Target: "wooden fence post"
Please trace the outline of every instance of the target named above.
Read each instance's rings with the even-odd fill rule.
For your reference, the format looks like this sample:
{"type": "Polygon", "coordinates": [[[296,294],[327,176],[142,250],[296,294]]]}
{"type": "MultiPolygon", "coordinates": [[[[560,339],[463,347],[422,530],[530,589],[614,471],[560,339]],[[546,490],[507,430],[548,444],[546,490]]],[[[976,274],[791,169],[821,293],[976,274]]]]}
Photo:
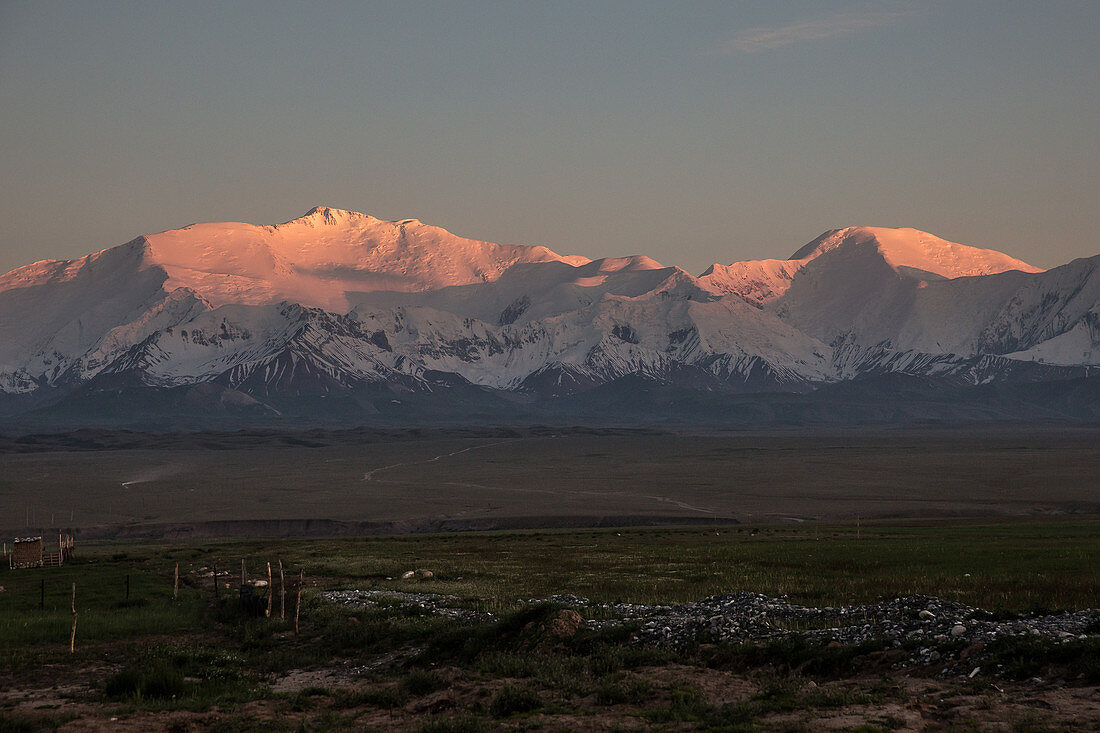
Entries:
{"type": "Polygon", "coordinates": [[[242,586],[246,585],[247,581],[246,561],[242,557],[241,564],[241,584],[242,586]]]}
{"type": "Polygon", "coordinates": [[[265,617],[270,618],[272,612],[273,600],[273,595],[272,574],[271,563],[267,561],[268,589],[268,601],[265,612],[265,617]]]}
{"type": "Polygon", "coordinates": [[[281,620],[285,620],[285,579],[283,565],[281,559],[278,561],[280,578],[280,616],[281,620]]]}
{"type": "Polygon", "coordinates": [[[304,578],[304,570],[300,570],[300,574],[297,592],[297,596],[295,608],[295,635],[299,635],[299,621],[301,597],[304,578]]]}
{"type": "Polygon", "coordinates": [[[216,564],[213,564],[213,576],[214,594],[215,600],[219,598],[219,592],[218,573],[216,564]]]}
{"type": "Polygon", "coordinates": [[[178,562],[175,564],[174,579],[173,598],[174,600],[178,599],[179,575],[179,564],[178,562]]]}
{"type": "Polygon", "coordinates": [[[72,585],[71,607],[72,621],[72,626],[70,644],[70,653],[75,653],[75,637],[77,625],[77,612],[75,608],[76,584],[75,581],[72,585]]]}

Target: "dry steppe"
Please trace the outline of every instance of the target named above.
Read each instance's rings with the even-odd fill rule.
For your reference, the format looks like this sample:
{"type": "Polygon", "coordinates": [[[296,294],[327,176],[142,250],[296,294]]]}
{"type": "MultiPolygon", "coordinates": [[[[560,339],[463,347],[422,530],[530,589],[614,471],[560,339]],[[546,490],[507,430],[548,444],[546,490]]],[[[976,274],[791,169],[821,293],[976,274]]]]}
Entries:
{"type": "Polygon", "coordinates": [[[201,433],[173,435],[87,431],[73,434],[0,439],[0,529],[74,527],[83,537],[357,534],[473,529],[741,521],[762,523],[887,518],[1050,516],[1100,513],[1100,428],[989,425],[963,428],[862,429],[843,432],[788,432],[703,434],[579,428],[201,433]]]}

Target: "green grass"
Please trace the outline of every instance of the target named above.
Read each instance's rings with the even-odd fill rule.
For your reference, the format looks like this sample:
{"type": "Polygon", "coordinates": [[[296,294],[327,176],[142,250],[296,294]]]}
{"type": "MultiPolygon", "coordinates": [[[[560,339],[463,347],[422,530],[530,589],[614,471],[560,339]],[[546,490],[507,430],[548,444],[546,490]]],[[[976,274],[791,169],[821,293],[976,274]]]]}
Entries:
{"type": "Polygon", "coordinates": [[[989,649],[990,657],[987,663],[1002,666],[1002,674],[1009,679],[1021,680],[1037,676],[1044,676],[1051,665],[1059,669],[1058,675],[1070,679],[1083,679],[1091,683],[1100,683],[1100,638],[1092,637],[1082,640],[1075,639],[1059,642],[1041,637],[1026,636],[1022,637],[1004,637],[991,642],[989,649]]]}
{"type": "Polygon", "coordinates": [[[145,560],[137,567],[132,567],[130,561],[93,558],[79,559],[60,568],[27,569],[0,573],[5,590],[0,596],[0,647],[7,648],[18,645],[69,643],[72,624],[71,608],[73,584],[76,586],[77,640],[79,645],[145,636],[176,634],[199,628],[202,597],[185,592],[176,600],[172,599],[171,569],[156,567],[157,563],[145,560]],[[130,576],[130,599],[126,599],[126,576],[130,576]]]}
{"type": "Polygon", "coordinates": [[[788,596],[797,603],[835,605],[915,594],[929,594],[989,609],[1025,611],[1035,608],[1079,608],[1094,604],[1100,590],[1100,573],[1090,569],[1100,548],[1100,521],[991,523],[987,524],[913,524],[815,525],[735,526],[704,529],[654,529],[491,533],[324,540],[291,540],[274,543],[246,542],[207,546],[203,555],[187,559],[237,568],[241,556],[262,557],[277,554],[294,569],[303,568],[310,578],[332,578],[334,586],[423,590],[455,594],[490,612],[509,607],[514,599],[573,592],[599,601],[680,602],[741,590],[788,596]],[[406,569],[430,568],[436,576],[424,582],[395,581],[406,569]]]}
{"type": "MultiPolygon", "coordinates": [[[[499,612],[516,608],[515,600],[561,593],[584,595],[598,601],[678,602],[743,590],[790,597],[793,602],[816,605],[860,603],[913,594],[931,594],[1006,614],[1041,609],[1077,609],[1092,606],[1100,595],[1100,574],[1093,561],[1100,553],[1100,521],[990,523],[986,525],[902,524],[807,526],[737,526],[708,529],[654,529],[466,534],[347,539],[226,542],[181,546],[116,542],[78,547],[78,559],[62,568],[4,572],[0,597],[0,649],[67,645],[71,627],[70,598],[72,583],[77,583],[78,646],[152,636],[177,636],[202,629],[212,595],[211,581],[195,572],[215,564],[238,575],[242,557],[248,560],[250,577],[266,577],[266,562],[283,559],[290,587],[286,606],[293,612],[295,578],[303,569],[309,581],[303,612],[308,616],[330,612],[312,594],[313,587],[349,587],[427,591],[459,595],[470,607],[499,612]],[[432,569],[436,577],[421,582],[386,580],[418,566],[432,569]],[[172,570],[178,560],[184,581],[178,601],[172,599],[172,570]],[[46,589],[44,608],[40,608],[42,581],[46,589]]],[[[364,614],[358,627],[342,623],[325,631],[333,648],[384,645],[386,638],[404,640],[423,624],[415,615],[395,627],[384,609],[364,614]],[[370,618],[387,617],[384,631],[370,618]]],[[[222,605],[234,603],[233,591],[222,588],[222,605]]],[[[254,628],[251,644],[264,645],[263,633],[254,628]]]]}
{"type": "Polygon", "coordinates": [[[704,694],[699,689],[690,686],[674,687],[669,692],[669,702],[666,706],[647,711],[645,717],[651,722],[661,727],[675,723],[694,723],[693,728],[705,730],[744,731],[755,730],[754,721],[756,717],[756,711],[752,705],[746,703],[717,705],[709,702],[704,694]]]}
{"type": "Polygon", "coordinates": [[[529,713],[542,707],[542,700],[535,691],[527,687],[512,685],[505,685],[493,698],[489,707],[490,714],[495,718],[505,718],[524,713],[529,713]]]}
{"type": "MultiPolygon", "coordinates": [[[[257,540],[180,545],[111,542],[78,546],[78,559],[62,568],[0,572],[0,686],[44,668],[94,669],[92,697],[116,711],[218,711],[230,722],[246,701],[268,699],[286,711],[310,715],[311,729],[340,728],[364,708],[400,716],[449,687],[456,668],[468,684],[488,686],[472,717],[437,711],[417,722],[426,730],[471,730],[555,713],[571,701],[586,699],[594,709],[631,705],[652,726],[684,725],[731,730],[752,729],[758,718],[787,709],[821,709],[873,703],[893,693],[868,689],[818,691],[797,681],[801,676],[832,679],[856,673],[885,646],[876,642],[834,648],[786,638],[762,644],[707,646],[680,655],[630,644],[630,626],[578,633],[562,641],[539,631],[559,607],[521,604],[517,600],[568,592],[601,601],[676,602],[744,590],[789,597],[799,603],[833,606],[924,593],[987,608],[991,617],[1008,618],[1033,610],[1091,608],[1100,596],[1100,577],[1092,560],[1100,554],[1100,521],[1075,520],[974,525],[901,523],[815,526],[799,525],[491,533],[320,540],[257,540]],[[461,624],[390,603],[351,609],[322,601],[320,590],[348,587],[454,593],[467,606],[497,613],[496,624],[461,624]],[[691,687],[674,688],[640,679],[638,672],[674,662],[748,675],[766,671],[778,680],[739,704],[716,704],[691,687]],[[267,577],[266,563],[282,560],[289,583],[286,619],[280,619],[277,585],[273,618],[246,618],[229,587],[215,600],[208,570],[214,564],[235,574],[226,581],[236,586],[243,557],[251,577],[267,577]],[[274,672],[356,664],[382,655],[396,655],[387,673],[352,687],[278,695],[267,687],[274,672]],[[292,631],[298,571],[305,572],[300,635],[292,631]],[[69,655],[71,587],[77,583],[76,655],[69,655]],[[402,571],[431,568],[431,580],[399,581],[402,571]],[[172,598],[172,575],[178,561],[182,578],[179,598],[172,598]]],[[[1045,674],[1051,664],[1070,679],[1097,680],[1097,639],[1060,644],[1024,639],[995,644],[991,651],[1010,679],[1045,674]]],[[[44,716],[0,718],[0,731],[65,722],[44,716]]]]}

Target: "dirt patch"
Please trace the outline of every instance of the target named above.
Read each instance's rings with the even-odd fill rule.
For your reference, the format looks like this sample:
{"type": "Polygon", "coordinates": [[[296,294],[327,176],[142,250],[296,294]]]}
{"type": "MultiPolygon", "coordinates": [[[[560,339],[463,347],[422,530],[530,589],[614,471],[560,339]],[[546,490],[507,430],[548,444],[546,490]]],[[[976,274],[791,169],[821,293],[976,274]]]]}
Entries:
{"type": "Polygon", "coordinates": [[[1094,685],[1059,688],[1045,685],[925,679],[903,676],[868,676],[826,681],[736,673],[672,663],[630,671],[614,677],[617,685],[646,691],[629,700],[610,700],[602,692],[558,690],[534,679],[493,678],[452,668],[440,668],[433,672],[445,687],[422,694],[403,694],[387,697],[383,692],[401,690],[400,682],[359,680],[345,668],[292,671],[274,684],[271,698],[203,711],[131,712],[120,705],[87,703],[77,700],[85,691],[78,686],[5,690],[2,717],[47,723],[64,715],[61,731],[183,731],[244,724],[282,730],[329,725],[375,729],[412,730],[433,719],[474,717],[493,728],[596,731],[618,728],[660,727],[695,728],[709,715],[739,715],[763,729],[847,730],[863,724],[904,731],[955,729],[998,731],[1024,727],[1090,732],[1100,726],[1100,688],[1094,685]],[[527,713],[504,713],[492,705],[505,689],[521,689],[538,698],[540,708],[527,713]],[[695,707],[683,707],[685,698],[695,707]]]}
{"type": "Polygon", "coordinates": [[[525,631],[533,631],[544,640],[551,643],[572,637],[582,629],[586,627],[586,621],[578,612],[572,609],[563,609],[554,613],[550,619],[537,625],[533,621],[525,627],[525,631]]]}

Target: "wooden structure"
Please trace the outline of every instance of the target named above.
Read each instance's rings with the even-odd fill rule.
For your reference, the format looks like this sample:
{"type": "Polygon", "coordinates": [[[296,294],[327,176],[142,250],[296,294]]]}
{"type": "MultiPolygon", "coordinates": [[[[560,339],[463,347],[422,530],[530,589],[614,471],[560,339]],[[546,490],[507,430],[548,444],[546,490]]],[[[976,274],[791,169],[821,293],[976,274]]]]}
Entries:
{"type": "Polygon", "coordinates": [[[9,556],[9,567],[14,569],[38,567],[43,566],[43,542],[41,536],[31,537],[15,538],[12,547],[12,551],[9,556]]]}
{"type": "Polygon", "coordinates": [[[67,560],[71,560],[74,555],[75,546],[74,537],[59,532],[57,551],[47,551],[41,536],[26,537],[14,539],[9,553],[6,547],[2,559],[6,559],[9,569],[16,569],[40,567],[60,567],[67,560]]]}

